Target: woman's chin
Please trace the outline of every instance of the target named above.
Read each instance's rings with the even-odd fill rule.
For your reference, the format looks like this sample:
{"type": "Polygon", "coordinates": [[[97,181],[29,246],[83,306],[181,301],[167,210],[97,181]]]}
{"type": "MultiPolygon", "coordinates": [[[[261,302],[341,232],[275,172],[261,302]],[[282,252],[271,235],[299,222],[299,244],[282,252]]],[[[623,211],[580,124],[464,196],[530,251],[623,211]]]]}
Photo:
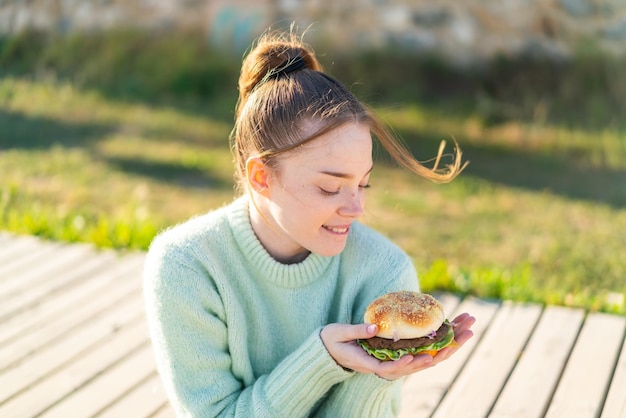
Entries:
{"type": "Polygon", "coordinates": [[[318,255],[326,257],[332,257],[340,254],[344,250],[345,246],[345,241],[341,243],[334,243],[329,245],[321,246],[317,251],[312,249],[312,252],[318,255]]]}

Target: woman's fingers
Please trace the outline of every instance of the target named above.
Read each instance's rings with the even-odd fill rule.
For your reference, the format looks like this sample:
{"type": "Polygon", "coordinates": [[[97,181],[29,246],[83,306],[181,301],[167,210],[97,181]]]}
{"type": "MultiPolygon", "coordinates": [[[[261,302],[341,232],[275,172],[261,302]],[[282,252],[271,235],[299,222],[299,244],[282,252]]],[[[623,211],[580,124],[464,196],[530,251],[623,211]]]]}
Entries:
{"type": "Polygon", "coordinates": [[[440,351],[435,357],[434,365],[449,358],[473,336],[473,333],[470,328],[475,322],[475,318],[467,313],[463,313],[456,317],[452,323],[454,328],[455,336],[455,346],[449,346],[440,351]]]}
{"type": "Polygon", "coordinates": [[[434,358],[427,354],[417,355],[406,355],[395,361],[380,361],[369,355],[357,344],[356,340],[370,338],[376,335],[378,329],[376,325],[366,324],[353,325],[345,324],[329,324],[322,329],[320,336],[329,353],[338,364],[344,368],[363,373],[374,373],[384,379],[391,380],[429,368],[447,359],[452,355],[474,335],[470,328],[475,322],[475,318],[466,313],[457,316],[452,322],[454,330],[456,345],[447,347],[441,350],[434,358]]]}
{"type": "Polygon", "coordinates": [[[458,315],[452,322],[453,327],[456,328],[460,326],[465,326],[469,325],[470,326],[475,322],[475,318],[470,315],[471,314],[465,313],[461,313],[463,314],[458,315]]]}
{"type": "Polygon", "coordinates": [[[377,325],[365,324],[354,325],[342,324],[329,324],[322,329],[320,336],[328,352],[339,365],[345,368],[363,373],[372,373],[378,362],[378,360],[366,353],[356,342],[357,339],[366,339],[375,336],[378,331],[377,325]]]}
{"type": "Polygon", "coordinates": [[[463,313],[455,318],[452,322],[455,334],[455,339],[473,326],[476,320],[474,317],[466,313],[463,313]]]}

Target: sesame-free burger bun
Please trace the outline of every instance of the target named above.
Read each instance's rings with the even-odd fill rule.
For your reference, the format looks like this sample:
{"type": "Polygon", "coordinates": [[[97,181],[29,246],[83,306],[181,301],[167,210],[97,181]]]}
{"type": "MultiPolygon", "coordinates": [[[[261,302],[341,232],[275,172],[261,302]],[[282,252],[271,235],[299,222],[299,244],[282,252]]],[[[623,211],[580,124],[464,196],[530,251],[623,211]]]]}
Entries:
{"type": "Polygon", "coordinates": [[[379,327],[378,337],[396,340],[401,339],[411,339],[418,338],[428,335],[441,326],[445,319],[443,307],[435,298],[428,294],[409,291],[400,291],[386,294],[373,301],[367,308],[363,318],[366,323],[375,324],[379,327]]]}

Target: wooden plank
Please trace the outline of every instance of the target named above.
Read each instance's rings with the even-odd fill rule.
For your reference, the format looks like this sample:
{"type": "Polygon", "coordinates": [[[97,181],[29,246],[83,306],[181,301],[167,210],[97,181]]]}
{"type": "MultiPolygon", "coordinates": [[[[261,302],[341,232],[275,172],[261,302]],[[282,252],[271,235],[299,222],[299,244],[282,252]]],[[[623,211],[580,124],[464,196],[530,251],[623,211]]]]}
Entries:
{"type": "Polygon", "coordinates": [[[13,243],[13,236],[5,232],[1,231],[0,232],[0,249],[5,246],[8,246],[12,241],[13,243]]]}
{"type": "Polygon", "coordinates": [[[11,286],[9,291],[5,294],[0,295],[0,299],[4,299],[0,305],[0,321],[4,321],[36,304],[40,300],[53,292],[61,289],[66,285],[79,278],[85,271],[91,268],[90,262],[79,263],[79,260],[89,259],[89,249],[81,246],[73,249],[65,248],[54,253],[54,259],[48,262],[39,264],[12,281],[20,287],[11,286]],[[38,280],[42,283],[35,284],[38,280]]]}
{"type": "MultiPolygon", "coordinates": [[[[0,402],[12,397],[23,391],[48,375],[70,363],[78,356],[107,340],[118,329],[138,321],[144,315],[138,293],[135,298],[130,299],[111,310],[106,314],[96,318],[70,333],[54,343],[47,345],[24,361],[4,370],[0,377],[0,386],[5,388],[0,395],[0,402]]],[[[142,336],[145,341],[147,333],[143,331],[142,336]]]]}
{"type": "Polygon", "coordinates": [[[156,371],[145,381],[138,386],[134,388],[122,398],[118,400],[112,405],[94,417],[100,418],[116,418],[123,417],[144,418],[151,417],[167,404],[166,396],[161,386],[160,378],[156,371]]]}
{"type": "Polygon", "coordinates": [[[40,240],[30,236],[12,236],[6,235],[6,241],[0,248],[0,281],[8,277],[3,272],[9,263],[11,263],[18,259],[22,256],[26,256],[35,251],[43,248],[44,246],[40,240]]]}
{"type": "Polygon", "coordinates": [[[621,354],[617,365],[615,369],[610,388],[602,413],[601,418],[626,418],[626,341],[625,339],[622,345],[621,354]]]}
{"type": "Polygon", "coordinates": [[[111,286],[123,286],[122,280],[127,280],[130,274],[138,274],[139,262],[132,259],[116,260],[113,254],[104,254],[87,262],[92,266],[78,279],[76,284],[60,292],[48,296],[35,306],[12,317],[4,322],[0,328],[0,346],[5,345],[10,341],[45,325],[62,315],[67,315],[67,309],[79,306],[88,300],[92,300],[110,291],[111,286]]]}
{"type": "Polygon", "coordinates": [[[584,317],[584,311],[579,309],[572,309],[554,306],[546,307],[537,327],[512,374],[504,388],[489,418],[522,417],[527,418],[540,417],[544,415],[575,340],[581,328],[584,317]]]}
{"type": "Polygon", "coordinates": [[[0,261],[7,261],[6,255],[8,254],[13,255],[28,252],[27,248],[34,248],[34,246],[40,247],[43,242],[41,239],[28,235],[14,235],[3,233],[2,235],[3,239],[0,245],[0,261]]]}
{"type": "Polygon", "coordinates": [[[166,405],[165,405],[159,410],[149,417],[152,418],[176,418],[174,411],[171,406],[168,404],[166,405]]]}
{"type": "MultiPolygon", "coordinates": [[[[116,259],[88,248],[71,269],[64,269],[72,262],[61,262],[60,258],[70,254],[76,247],[0,233],[0,314],[7,301],[25,309],[12,310],[0,330],[0,417],[30,418],[44,412],[43,416],[100,417],[131,416],[136,417],[173,418],[174,414],[161,389],[143,319],[140,277],[144,254],[116,259]],[[107,327],[103,317],[119,318],[107,327]],[[58,268],[42,274],[49,262],[58,268]],[[77,269],[84,269],[78,278],[77,269]]],[[[590,314],[580,329],[583,311],[549,306],[541,316],[536,305],[502,304],[468,298],[460,304],[457,295],[437,294],[447,312],[468,312],[476,316],[475,337],[453,357],[440,365],[407,378],[403,390],[401,418],[437,417],[539,417],[547,410],[547,417],[598,416],[602,411],[602,418],[626,418],[626,341],[626,318],[603,314],[590,314]]]]}
{"type": "Polygon", "coordinates": [[[596,313],[590,313],[587,317],[575,346],[571,354],[563,375],[547,412],[546,418],[577,417],[594,417],[598,416],[604,402],[608,387],[610,377],[617,360],[626,325],[626,318],[615,315],[596,313]]]}
{"type": "Polygon", "coordinates": [[[18,385],[20,379],[29,381],[30,385],[13,395],[8,401],[0,402],[0,416],[4,416],[16,418],[26,418],[35,416],[68,396],[110,368],[130,353],[147,344],[148,340],[145,320],[142,316],[140,320],[136,320],[114,332],[110,332],[107,337],[78,355],[72,357],[70,361],[52,373],[44,373],[38,378],[33,372],[33,368],[37,366],[37,361],[28,364],[28,367],[20,370],[16,369],[17,373],[10,373],[3,381],[14,377],[18,385]]]}
{"type": "Polygon", "coordinates": [[[29,250],[21,250],[15,253],[11,252],[9,257],[0,265],[0,283],[2,283],[13,275],[20,274],[29,269],[34,264],[38,263],[40,259],[62,246],[55,243],[42,245],[38,242],[28,243],[29,250]]]}
{"type": "Polygon", "coordinates": [[[153,373],[155,369],[151,345],[147,343],[141,348],[118,363],[59,402],[38,416],[42,418],[92,417],[108,407],[153,373]]]}
{"type": "Polygon", "coordinates": [[[468,312],[476,318],[476,322],[473,328],[474,336],[451,358],[433,368],[408,376],[402,389],[402,405],[399,418],[413,418],[430,417],[454,380],[472,353],[499,307],[499,303],[467,297],[458,307],[452,318],[462,312],[468,312]]]}
{"type": "Polygon", "coordinates": [[[93,249],[82,245],[77,247],[65,245],[58,248],[53,252],[49,254],[51,260],[40,260],[28,269],[19,273],[12,274],[10,278],[4,281],[0,286],[0,300],[8,301],[8,300],[31,292],[34,288],[44,285],[49,285],[56,282],[59,278],[68,275],[78,268],[83,269],[84,264],[92,262],[99,259],[108,254],[110,258],[115,256],[115,252],[111,251],[97,252],[93,249]]]}
{"type": "Polygon", "coordinates": [[[519,354],[526,343],[537,322],[542,310],[541,305],[519,304],[505,302],[499,309],[472,356],[433,415],[437,418],[448,417],[485,417],[493,405],[504,383],[515,365],[519,354]]]}
{"type": "Polygon", "coordinates": [[[110,293],[100,295],[97,299],[88,301],[88,303],[73,307],[68,307],[68,314],[54,319],[44,327],[33,330],[8,344],[0,347],[0,371],[11,366],[32,354],[42,347],[60,338],[72,329],[86,323],[94,317],[100,315],[124,298],[136,298],[141,286],[139,280],[130,280],[122,285],[114,287],[110,293]]]}

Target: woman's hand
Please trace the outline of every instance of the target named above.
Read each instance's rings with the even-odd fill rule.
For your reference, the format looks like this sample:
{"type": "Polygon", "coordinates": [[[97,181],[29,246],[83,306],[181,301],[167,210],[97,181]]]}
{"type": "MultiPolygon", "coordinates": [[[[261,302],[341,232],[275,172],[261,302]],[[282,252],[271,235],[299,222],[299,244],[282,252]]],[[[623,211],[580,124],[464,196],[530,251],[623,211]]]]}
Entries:
{"type": "Polygon", "coordinates": [[[470,329],[476,319],[464,312],[455,318],[452,323],[454,328],[456,345],[447,347],[441,350],[434,358],[427,354],[414,355],[405,355],[396,361],[381,361],[366,353],[355,340],[371,338],[377,334],[379,328],[375,325],[369,324],[350,325],[346,324],[329,324],[322,329],[320,336],[326,348],[335,361],[342,367],[362,373],[373,373],[384,379],[393,380],[433,366],[448,358],[472,337],[473,333],[470,329]]]}

